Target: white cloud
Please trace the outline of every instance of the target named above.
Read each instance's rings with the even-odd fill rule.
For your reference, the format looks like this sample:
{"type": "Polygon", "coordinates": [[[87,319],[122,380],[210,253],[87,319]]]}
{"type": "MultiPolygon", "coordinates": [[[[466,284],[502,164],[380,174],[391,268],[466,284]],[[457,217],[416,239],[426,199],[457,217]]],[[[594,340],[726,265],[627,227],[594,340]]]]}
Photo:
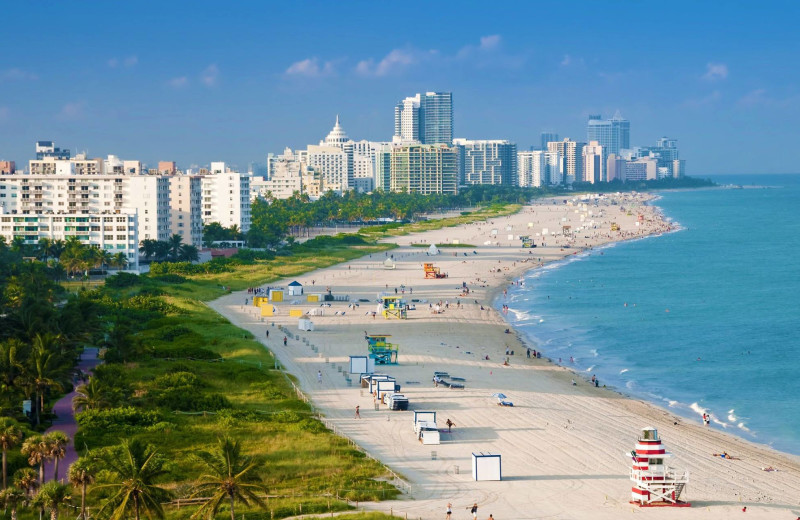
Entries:
{"type": "Polygon", "coordinates": [[[0,82],[7,81],[31,81],[39,79],[36,74],[17,68],[11,68],[0,71],[0,82]]]}
{"type": "Polygon", "coordinates": [[[318,77],[332,75],[335,71],[334,65],[332,61],[324,62],[321,67],[319,61],[316,57],[298,61],[292,64],[286,69],[285,73],[287,76],[306,77],[318,77]]]}
{"type": "Polygon", "coordinates": [[[74,102],[66,103],[62,108],[57,117],[64,120],[73,120],[80,119],[84,114],[85,102],[81,101],[79,102],[74,102]]]}
{"type": "Polygon", "coordinates": [[[371,59],[360,61],[356,67],[356,72],[365,76],[377,76],[379,77],[398,73],[405,68],[418,62],[419,58],[416,52],[408,50],[394,49],[385,56],[380,62],[376,63],[371,59]]]}
{"type": "Polygon", "coordinates": [[[718,63],[708,63],[706,67],[706,73],[701,77],[708,81],[712,81],[721,80],[727,78],[729,72],[726,64],[718,63]]]}
{"type": "Polygon", "coordinates": [[[123,64],[126,68],[129,68],[134,66],[138,64],[138,58],[136,55],[132,55],[124,59],[123,64]]]}
{"type": "Polygon", "coordinates": [[[211,64],[203,71],[200,78],[203,84],[204,84],[208,87],[212,87],[216,85],[218,81],[219,77],[219,70],[216,64],[211,64]]]}
{"type": "Polygon", "coordinates": [[[480,38],[480,49],[485,50],[489,50],[497,48],[501,42],[501,35],[490,35],[488,36],[484,36],[480,38]]]}
{"type": "Polygon", "coordinates": [[[179,89],[187,86],[188,82],[188,78],[185,76],[176,77],[171,79],[167,81],[167,85],[175,89],[179,89]]]}

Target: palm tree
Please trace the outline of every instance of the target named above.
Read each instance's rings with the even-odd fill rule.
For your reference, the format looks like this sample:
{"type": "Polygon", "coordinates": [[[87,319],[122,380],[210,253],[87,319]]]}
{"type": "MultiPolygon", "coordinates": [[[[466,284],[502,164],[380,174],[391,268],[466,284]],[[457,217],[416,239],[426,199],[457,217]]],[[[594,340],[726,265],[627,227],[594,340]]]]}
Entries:
{"type": "Polygon", "coordinates": [[[145,239],[140,242],[139,252],[145,256],[145,260],[149,260],[156,252],[155,245],[157,241],[153,239],[145,239]]]}
{"type": "Polygon", "coordinates": [[[21,489],[14,487],[10,487],[0,492],[0,504],[5,508],[9,508],[11,513],[10,518],[13,520],[17,520],[17,509],[18,505],[22,504],[26,501],[27,497],[26,493],[21,489]]]}
{"type": "Polygon", "coordinates": [[[96,468],[90,459],[86,457],[82,457],[69,466],[68,476],[69,482],[76,487],[80,486],[81,490],[81,506],[79,518],[86,520],[86,502],[87,486],[93,484],[95,479],[95,474],[96,468]]]}
{"type": "Polygon", "coordinates": [[[180,234],[174,234],[167,240],[169,255],[172,261],[177,261],[179,256],[182,244],[183,238],[180,234]]]}
{"type": "Polygon", "coordinates": [[[154,246],[155,250],[155,255],[160,262],[166,259],[169,253],[169,246],[168,242],[162,241],[156,241],[154,246]]]}
{"type": "Polygon", "coordinates": [[[58,380],[64,378],[65,366],[60,358],[55,352],[54,346],[59,337],[49,334],[41,335],[37,333],[34,339],[33,351],[30,360],[30,378],[33,382],[37,396],[37,402],[35,419],[37,426],[40,422],[40,415],[44,410],[45,396],[50,388],[62,389],[64,385],[58,380]]]}
{"type": "Polygon", "coordinates": [[[61,507],[70,504],[71,500],[70,489],[69,485],[60,483],[55,481],[51,481],[42,486],[34,499],[34,503],[39,506],[50,510],[50,516],[51,520],[57,520],[61,507]]]}
{"type": "Polygon", "coordinates": [[[253,503],[266,508],[264,501],[254,493],[264,490],[257,476],[252,471],[256,466],[251,457],[242,456],[239,442],[226,436],[218,440],[218,449],[215,453],[203,452],[197,453],[196,458],[205,465],[209,473],[201,476],[198,483],[194,488],[193,496],[206,496],[211,493],[211,499],[202,506],[192,515],[193,519],[202,517],[213,520],[224,502],[229,502],[231,520],[235,520],[235,511],[234,506],[237,501],[247,506],[253,503]]]}
{"type": "Polygon", "coordinates": [[[52,246],[53,240],[48,238],[41,238],[38,242],[38,246],[42,261],[44,262],[51,256],[52,250],[52,246]]]}
{"type": "Polygon", "coordinates": [[[199,253],[197,247],[187,244],[181,244],[178,259],[182,261],[197,261],[199,258],[199,253]]]}
{"type": "Polygon", "coordinates": [[[9,418],[3,418],[0,421],[0,449],[2,449],[2,489],[7,489],[7,451],[14,448],[18,444],[22,438],[22,432],[15,421],[9,418]]]}
{"type": "Polygon", "coordinates": [[[66,241],[60,239],[56,240],[51,243],[51,254],[54,258],[59,259],[65,250],[66,246],[66,241]]]}
{"type": "Polygon", "coordinates": [[[138,441],[126,439],[116,450],[112,450],[105,460],[105,464],[113,478],[111,482],[95,486],[95,490],[110,489],[114,494],[107,499],[101,509],[101,514],[110,513],[109,520],[120,520],[125,517],[126,512],[132,509],[136,520],[140,520],[140,512],[144,511],[148,518],[163,518],[164,512],[161,503],[171,497],[169,492],[154,483],[157,478],[167,473],[163,468],[164,462],[158,455],[157,450],[138,441]]]}
{"type": "Polygon", "coordinates": [[[50,450],[49,447],[41,435],[32,435],[23,442],[21,449],[21,453],[28,457],[28,461],[31,466],[38,466],[39,477],[38,484],[40,485],[44,483],[44,462],[47,458],[50,450]]]}
{"type": "Polygon", "coordinates": [[[39,484],[37,474],[37,472],[31,468],[22,468],[15,473],[14,486],[25,492],[26,496],[30,497],[33,491],[37,489],[39,484]]]}
{"type": "Polygon", "coordinates": [[[66,448],[69,444],[70,440],[69,436],[64,432],[56,430],[46,434],[44,439],[49,448],[48,458],[54,459],[54,471],[53,480],[58,480],[59,461],[66,455],[66,448]]]}
{"type": "Polygon", "coordinates": [[[120,252],[114,255],[110,263],[111,266],[119,269],[123,269],[128,265],[128,260],[124,253],[120,252]]]}
{"type": "Polygon", "coordinates": [[[90,377],[87,384],[79,385],[76,390],[77,394],[72,401],[72,406],[74,411],[83,410],[102,409],[108,407],[110,403],[107,397],[107,388],[95,377],[90,377]]]}

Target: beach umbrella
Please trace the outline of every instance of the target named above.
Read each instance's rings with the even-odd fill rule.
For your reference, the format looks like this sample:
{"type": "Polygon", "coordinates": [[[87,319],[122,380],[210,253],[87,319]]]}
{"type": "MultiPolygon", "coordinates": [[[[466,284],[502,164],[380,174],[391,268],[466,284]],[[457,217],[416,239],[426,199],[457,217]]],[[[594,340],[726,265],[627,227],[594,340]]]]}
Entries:
{"type": "Polygon", "coordinates": [[[505,394],[501,393],[495,393],[491,395],[493,397],[501,399],[506,399],[507,397],[505,394]]]}

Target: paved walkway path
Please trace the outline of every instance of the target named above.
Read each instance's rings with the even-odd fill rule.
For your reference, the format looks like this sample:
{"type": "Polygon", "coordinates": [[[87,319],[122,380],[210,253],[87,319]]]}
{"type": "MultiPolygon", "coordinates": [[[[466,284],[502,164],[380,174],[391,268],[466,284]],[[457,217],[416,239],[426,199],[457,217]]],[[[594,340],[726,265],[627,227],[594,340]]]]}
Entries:
{"type": "MultiPolygon", "coordinates": [[[[75,413],[72,408],[72,400],[78,393],[74,390],[56,402],[53,408],[53,412],[56,416],[51,427],[47,429],[47,433],[55,430],[62,431],[70,437],[70,442],[66,450],[66,455],[59,463],[59,480],[65,481],[69,465],[79,458],[74,443],[74,437],[77,430],[77,424],[75,420],[75,413]]],[[[86,348],[82,354],[77,366],[83,373],[90,374],[95,366],[101,362],[98,357],[98,348],[86,348]]],[[[51,460],[45,464],[45,481],[52,480],[54,471],[54,464],[51,460]]]]}

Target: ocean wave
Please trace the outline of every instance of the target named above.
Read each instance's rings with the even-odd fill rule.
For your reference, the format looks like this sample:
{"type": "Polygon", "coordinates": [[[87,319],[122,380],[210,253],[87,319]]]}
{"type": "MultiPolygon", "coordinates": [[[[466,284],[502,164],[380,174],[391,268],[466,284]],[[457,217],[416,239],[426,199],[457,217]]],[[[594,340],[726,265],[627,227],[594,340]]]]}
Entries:
{"type": "Polygon", "coordinates": [[[629,369],[625,368],[623,369],[621,369],[619,373],[620,375],[625,373],[629,371],[629,369]]]}
{"type": "Polygon", "coordinates": [[[596,365],[591,365],[590,367],[585,370],[585,372],[592,372],[594,369],[596,365]]]}
{"type": "Polygon", "coordinates": [[[593,357],[598,357],[598,353],[597,349],[590,349],[589,353],[592,354],[593,357]]]}

